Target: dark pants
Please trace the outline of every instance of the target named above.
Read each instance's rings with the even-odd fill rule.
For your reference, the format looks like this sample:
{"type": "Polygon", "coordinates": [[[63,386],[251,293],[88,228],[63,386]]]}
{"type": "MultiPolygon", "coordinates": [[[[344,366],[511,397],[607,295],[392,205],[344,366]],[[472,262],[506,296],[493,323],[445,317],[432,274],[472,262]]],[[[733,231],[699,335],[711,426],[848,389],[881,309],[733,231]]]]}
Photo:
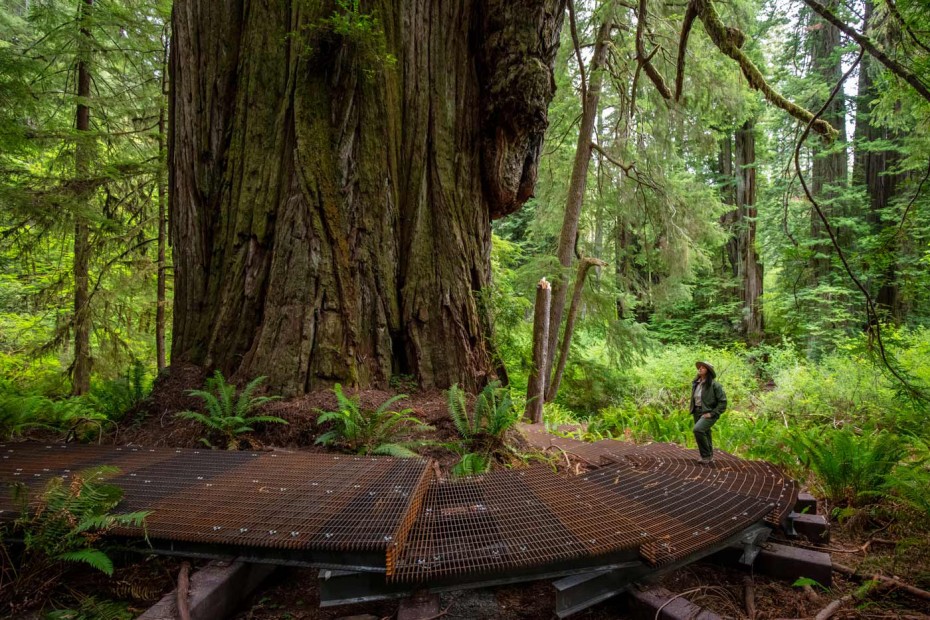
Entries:
{"type": "Polygon", "coordinates": [[[713,418],[705,418],[700,414],[692,414],[695,423],[693,429],[694,435],[701,458],[711,458],[713,454],[712,433],[711,429],[717,420],[713,418]]]}

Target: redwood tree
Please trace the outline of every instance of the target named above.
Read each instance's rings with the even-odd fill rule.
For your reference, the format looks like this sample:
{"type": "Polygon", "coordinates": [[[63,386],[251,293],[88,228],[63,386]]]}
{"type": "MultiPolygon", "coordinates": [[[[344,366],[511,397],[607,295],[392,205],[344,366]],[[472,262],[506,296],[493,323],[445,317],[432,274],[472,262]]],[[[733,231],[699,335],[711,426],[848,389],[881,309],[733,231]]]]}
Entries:
{"type": "Polygon", "coordinates": [[[414,374],[423,386],[482,385],[493,371],[487,323],[478,294],[489,280],[490,219],[513,212],[531,195],[554,85],[552,69],[563,12],[561,0],[410,0],[403,3],[289,0],[255,4],[241,0],[177,0],[174,6],[170,72],[170,226],[175,272],[172,360],[219,368],[228,375],[267,375],[272,388],[296,394],[337,380],[362,386],[386,384],[392,373],[414,374]]]}

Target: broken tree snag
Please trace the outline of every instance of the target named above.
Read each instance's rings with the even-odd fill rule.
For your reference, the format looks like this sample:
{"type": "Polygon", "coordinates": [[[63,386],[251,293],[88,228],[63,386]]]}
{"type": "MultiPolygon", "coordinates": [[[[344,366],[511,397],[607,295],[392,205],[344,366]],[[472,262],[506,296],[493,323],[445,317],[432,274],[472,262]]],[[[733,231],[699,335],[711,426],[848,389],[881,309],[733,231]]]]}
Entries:
{"type": "Polygon", "coordinates": [[[675,102],[679,101],[683,87],[683,81],[687,44],[691,29],[694,21],[697,16],[697,11],[693,1],[688,4],[683,21],[679,44],[676,75],[675,86],[675,102]]]}
{"type": "Polygon", "coordinates": [[[542,421],[542,415],[545,391],[545,372],[547,356],[551,295],[551,288],[549,282],[543,277],[537,286],[534,315],[533,336],[533,366],[529,377],[526,401],[525,416],[530,423],[538,423],[542,421]]]}
{"type": "Polygon", "coordinates": [[[646,0],[640,0],[637,21],[636,41],[637,61],[642,68],[654,84],[664,99],[671,99],[672,95],[660,73],[655,68],[650,61],[655,52],[647,55],[644,48],[643,38],[645,30],[647,13],[646,8],[646,0]]]}
{"type": "Polygon", "coordinates": [[[558,362],[553,379],[550,384],[546,396],[546,402],[553,401],[558,392],[568,355],[574,326],[581,303],[581,296],[585,279],[588,271],[592,266],[605,267],[605,262],[595,258],[588,257],[583,259],[579,264],[571,303],[565,326],[560,348],[558,362]]]}
{"type": "MultiPolygon", "coordinates": [[[[806,123],[810,123],[814,116],[810,111],[788,100],[770,86],[758,69],[741,49],[745,36],[738,29],[726,27],[720,19],[710,0],[693,0],[692,3],[708,35],[717,48],[738,63],[743,74],[752,89],[760,91],[769,102],[806,123]]],[[[824,119],[817,119],[811,127],[827,141],[834,141],[838,135],[838,131],[824,119]]]]}

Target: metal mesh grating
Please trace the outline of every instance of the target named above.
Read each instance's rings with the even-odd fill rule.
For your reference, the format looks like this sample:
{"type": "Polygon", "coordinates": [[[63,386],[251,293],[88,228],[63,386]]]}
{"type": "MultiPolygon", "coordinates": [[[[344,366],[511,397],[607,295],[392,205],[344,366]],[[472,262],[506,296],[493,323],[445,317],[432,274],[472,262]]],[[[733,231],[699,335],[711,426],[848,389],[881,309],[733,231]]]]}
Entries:
{"type": "MultiPolygon", "coordinates": [[[[152,510],[145,523],[148,536],[154,539],[289,549],[363,551],[390,549],[409,528],[416,511],[417,489],[425,487],[432,470],[424,460],[281,452],[227,452],[200,450],[121,448],[86,446],[39,446],[23,444],[0,447],[6,459],[0,460],[0,480],[11,482],[22,480],[38,490],[53,475],[67,475],[89,465],[106,463],[118,466],[121,473],[110,481],[124,489],[120,511],[152,510]]],[[[6,496],[0,499],[0,509],[14,510],[6,496]]],[[[115,533],[138,535],[141,531],[126,528],[115,533]]]]}
{"type": "MultiPolygon", "coordinates": [[[[610,440],[590,444],[571,439],[555,438],[540,432],[532,441],[588,453],[608,464],[581,477],[561,477],[544,468],[504,471],[455,482],[434,481],[430,465],[425,461],[324,454],[273,452],[243,452],[91,446],[0,445],[0,482],[21,482],[37,490],[52,476],[66,476],[92,465],[111,464],[121,469],[113,481],[124,489],[123,511],[150,510],[146,531],[152,539],[301,551],[383,552],[386,575],[398,581],[417,582],[488,573],[596,564],[639,555],[654,566],[676,561],[718,543],[764,518],[774,523],[786,515],[796,499],[796,486],[766,463],[742,460],[721,452],[712,466],[697,464],[693,451],[671,444],[637,445],[610,440]]],[[[7,494],[0,494],[0,519],[12,517],[14,508],[7,494]]],[[[138,536],[141,531],[126,529],[121,533],[138,536]]]]}
{"type": "Polygon", "coordinates": [[[639,471],[625,464],[606,467],[589,473],[583,477],[613,495],[611,506],[636,523],[639,534],[646,541],[641,548],[641,555],[653,566],[680,560],[704,547],[710,546],[725,539],[762,519],[773,507],[767,501],[730,492],[716,486],[674,477],[661,472],[639,471]]]}

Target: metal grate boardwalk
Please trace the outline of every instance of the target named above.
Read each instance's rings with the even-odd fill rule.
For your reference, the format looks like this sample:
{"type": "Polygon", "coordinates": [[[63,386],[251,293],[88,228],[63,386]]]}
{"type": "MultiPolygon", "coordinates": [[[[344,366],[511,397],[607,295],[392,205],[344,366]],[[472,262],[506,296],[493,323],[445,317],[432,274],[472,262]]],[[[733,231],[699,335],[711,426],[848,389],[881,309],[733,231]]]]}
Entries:
{"type": "MultiPolygon", "coordinates": [[[[111,480],[125,491],[120,511],[151,510],[145,526],[149,538],[182,553],[192,545],[236,553],[249,549],[251,558],[380,572],[393,583],[419,584],[481,579],[485,576],[554,572],[640,560],[650,567],[669,565],[715,545],[761,521],[778,524],[796,500],[796,487],[769,465],[725,455],[712,467],[696,464],[694,452],[672,444],[636,445],[609,440],[591,444],[549,435],[535,427],[523,427],[530,444],[580,454],[599,467],[581,476],[560,476],[543,467],[500,471],[458,481],[437,480],[429,461],[295,452],[233,452],[160,448],[24,444],[0,444],[0,484],[21,482],[37,492],[52,476],[67,476],[93,465],[115,465],[120,473],[111,480]]],[[[12,518],[15,509],[7,492],[0,494],[0,520],[12,518]]],[[[140,537],[141,530],[124,529],[116,534],[140,537]]]]}

